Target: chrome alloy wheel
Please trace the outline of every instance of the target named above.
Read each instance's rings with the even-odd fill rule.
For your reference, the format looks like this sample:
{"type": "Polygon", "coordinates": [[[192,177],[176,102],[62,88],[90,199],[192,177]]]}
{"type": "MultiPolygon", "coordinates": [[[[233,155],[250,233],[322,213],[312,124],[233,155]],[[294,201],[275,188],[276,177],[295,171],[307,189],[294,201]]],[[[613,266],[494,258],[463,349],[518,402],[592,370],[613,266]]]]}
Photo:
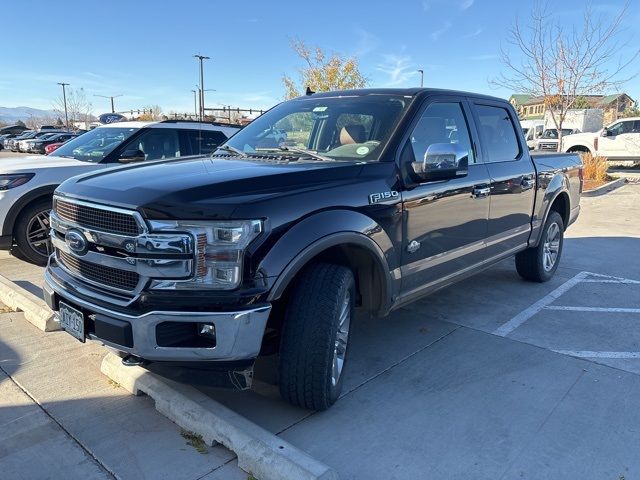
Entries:
{"type": "Polygon", "coordinates": [[[543,247],[543,267],[547,272],[552,270],[555,265],[558,258],[561,238],[561,233],[559,225],[555,222],[549,225],[543,247]]]}
{"type": "Polygon", "coordinates": [[[346,354],[351,318],[351,296],[350,292],[347,292],[341,307],[340,311],[338,327],[336,334],[336,338],[334,347],[332,371],[331,376],[332,386],[336,386],[338,384],[343,368],[346,354]]]}

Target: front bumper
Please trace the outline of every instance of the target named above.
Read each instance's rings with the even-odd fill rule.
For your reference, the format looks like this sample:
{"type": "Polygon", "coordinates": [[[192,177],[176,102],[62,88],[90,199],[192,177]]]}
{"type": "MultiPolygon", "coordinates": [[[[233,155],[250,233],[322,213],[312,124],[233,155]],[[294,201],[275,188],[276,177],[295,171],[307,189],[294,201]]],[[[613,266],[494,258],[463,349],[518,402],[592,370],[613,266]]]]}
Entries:
{"type": "Polygon", "coordinates": [[[89,338],[100,341],[108,346],[153,362],[231,362],[255,359],[259,354],[265,329],[271,308],[271,304],[263,304],[250,309],[231,312],[165,311],[153,311],[139,315],[129,315],[90,303],[64,289],[47,270],[45,274],[45,283],[43,287],[44,299],[52,310],[57,311],[60,300],[82,310],[85,315],[85,329],[89,338]],[[156,335],[156,327],[163,322],[212,323],[215,327],[215,346],[204,348],[159,346],[156,335]]]}

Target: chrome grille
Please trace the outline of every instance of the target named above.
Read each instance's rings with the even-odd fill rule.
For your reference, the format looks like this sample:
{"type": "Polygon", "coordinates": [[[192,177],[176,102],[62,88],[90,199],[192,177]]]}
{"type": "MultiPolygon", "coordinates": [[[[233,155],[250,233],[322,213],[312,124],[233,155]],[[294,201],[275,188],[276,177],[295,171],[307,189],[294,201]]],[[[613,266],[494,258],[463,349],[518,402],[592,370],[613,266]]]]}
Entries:
{"type": "Polygon", "coordinates": [[[88,280],[101,285],[107,288],[114,288],[127,291],[133,291],[138,285],[140,278],[137,273],[131,272],[87,262],[76,258],[60,250],[57,250],[58,259],[66,269],[74,275],[88,280]]]}
{"type": "Polygon", "coordinates": [[[540,143],[539,145],[539,149],[544,150],[551,150],[556,151],[558,146],[558,144],[556,143],[540,143]]]}
{"type": "Polygon", "coordinates": [[[84,227],[93,228],[116,234],[135,236],[141,233],[140,225],[132,215],[111,210],[97,208],[65,201],[60,199],[56,199],[54,205],[55,213],[62,219],[84,227]]]}

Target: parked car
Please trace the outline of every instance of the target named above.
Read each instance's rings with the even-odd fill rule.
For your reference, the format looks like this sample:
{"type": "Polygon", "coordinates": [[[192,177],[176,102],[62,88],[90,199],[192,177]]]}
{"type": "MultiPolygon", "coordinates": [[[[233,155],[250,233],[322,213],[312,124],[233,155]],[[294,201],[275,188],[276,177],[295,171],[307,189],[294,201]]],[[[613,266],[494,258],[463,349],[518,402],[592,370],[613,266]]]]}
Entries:
{"type": "Polygon", "coordinates": [[[96,170],[100,171],[126,163],[174,158],[211,152],[239,129],[233,126],[193,122],[171,121],[156,122],[124,122],[102,126],[69,141],[57,149],[54,155],[4,159],[0,164],[0,249],[16,248],[24,258],[41,265],[46,264],[49,251],[48,229],[52,195],[58,185],[72,176],[96,170]]]}
{"type": "Polygon", "coordinates": [[[568,152],[572,152],[589,153],[606,157],[611,160],[628,160],[640,162],[640,117],[632,117],[618,120],[596,133],[581,133],[563,138],[563,151],[568,152]]]}
{"type": "MultiPolygon", "coordinates": [[[[556,152],[558,151],[558,146],[559,138],[558,129],[554,128],[544,130],[542,136],[537,139],[535,143],[535,150],[542,150],[556,152]]],[[[562,137],[575,134],[580,132],[575,129],[566,128],[562,128],[562,137]]]]}
{"type": "Polygon", "coordinates": [[[46,130],[44,131],[36,132],[34,135],[27,139],[22,139],[17,142],[17,150],[20,152],[27,153],[31,142],[43,138],[47,138],[52,135],[56,133],[63,133],[61,132],[53,132],[46,130]]]}
{"type": "Polygon", "coordinates": [[[31,138],[30,135],[37,133],[37,132],[31,130],[27,130],[20,134],[13,135],[5,139],[3,143],[4,149],[14,151],[14,146],[15,142],[22,139],[31,138]]]}
{"type": "Polygon", "coordinates": [[[28,130],[28,128],[27,127],[22,125],[16,124],[17,125],[12,125],[1,127],[0,128],[0,135],[4,135],[8,134],[15,135],[19,135],[28,130]]]}
{"type": "Polygon", "coordinates": [[[44,154],[46,153],[45,148],[48,145],[55,143],[59,143],[61,144],[71,139],[76,137],[77,135],[73,133],[66,132],[64,133],[54,133],[41,137],[38,139],[33,139],[28,141],[26,149],[29,153],[37,153],[44,154]]]}
{"type": "Polygon", "coordinates": [[[83,175],[66,181],[56,190],[50,224],[54,250],[45,273],[44,295],[49,306],[58,313],[62,327],[81,341],[93,338],[121,352],[125,365],[141,364],[165,375],[206,384],[215,368],[235,370],[232,378],[250,385],[252,364],[260,352],[279,351],[279,380],[281,397],[294,404],[317,410],[328,408],[339,396],[348,359],[351,325],[356,309],[364,315],[382,315],[515,254],[517,272],[527,280],[543,282],[553,278],[562,254],[564,230],[578,218],[582,179],[580,158],[574,154],[530,156],[514,109],[506,100],[460,92],[426,89],[367,89],[312,94],[275,106],[228,140],[211,158],[197,157],[176,162],[162,161],[83,175]],[[287,145],[264,146],[274,128],[287,132],[287,145]]]}
{"type": "Polygon", "coordinates": [[[64,142],[58,142],[56,143],[52,143],[46,146],[45,147],[45,154],[49,155],[50,154],[58,148],[64,144],[64,142]]]}
{"type": "Polygon", "coordinates": [[[520,122],[527,145],[530,151],[535,148],[537,140],[542,136],[544,129],[544,120],[521,120],[520,122]]]}

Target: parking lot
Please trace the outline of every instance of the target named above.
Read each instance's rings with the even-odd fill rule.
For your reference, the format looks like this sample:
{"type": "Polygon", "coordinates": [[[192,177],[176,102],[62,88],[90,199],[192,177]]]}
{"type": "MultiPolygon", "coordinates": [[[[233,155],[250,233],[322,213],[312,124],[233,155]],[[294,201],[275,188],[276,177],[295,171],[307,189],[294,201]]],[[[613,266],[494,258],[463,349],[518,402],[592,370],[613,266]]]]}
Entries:
{"type": "MultiPolygon", "coordinates": [[[[455,286],[449,287],[379,320],[361,319],[356,323],[342,398],[329,410],[318,414],[292,407],[279,400],[271,356],[260,361],[253,391],[203,390],[212,397],[335,469],[341,478],[362,479],[451,478],[499,479],[526,478],[632,479],[640,477],[640,414],[636,399],[640,392],[640,233],[637,211],[640,207],[640,185],[628,185],[603,196],[583,199],[580,219],[567,233],[562,262],[554,280],[541,285],[521,281],[511,259],[455,286]]],[[[9,378],[0,378],[0,385],[21,402],[0,402],[0,424],[22,425],[21,434],[11,436],[6,428],[0,429],[0,469],[14,473],[27,454],[38,453],[39,460],[22,472],[24,478],[35,478],[39,468],[46,468],[48,458],[66,456],[66,478],[169,478],[246,479],[248,475],[235,466],[233,453],[217,445],[201,456],[180,437],[178,428],[159,415],[148,398],[130,396],[99,373],[99,361],[105,349],[95,344],[82,345],[63,332],[42,334],[14,313],[0,314],[0,366],[9,378]]],[[[4,255],[0,260],[0,274],[37,293],[41,271],[4,255]]]]}

